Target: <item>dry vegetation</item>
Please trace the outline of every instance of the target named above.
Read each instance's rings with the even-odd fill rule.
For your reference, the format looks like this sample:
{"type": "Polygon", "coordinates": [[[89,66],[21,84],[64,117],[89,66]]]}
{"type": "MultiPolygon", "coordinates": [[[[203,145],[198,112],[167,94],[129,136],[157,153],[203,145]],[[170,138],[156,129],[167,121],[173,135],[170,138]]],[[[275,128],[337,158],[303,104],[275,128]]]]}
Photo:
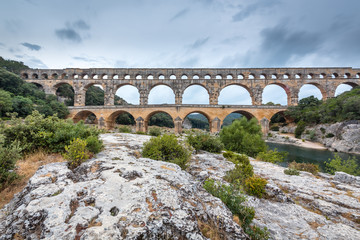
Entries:
{"type": "Polygon", "coordinates": [[[39,152],[27,155],[21,160],[17,161],[16,167],[17,165],[16,171],[21,177],[15,181],[9,186],[0,192],[0,209],[10,201],[16,193],[20,192],[26,185],[28,181],[34,174],[40,166],[55,162],[63,162],[65,161],[60,154],[48,154],[40,150],[39,152]]]}

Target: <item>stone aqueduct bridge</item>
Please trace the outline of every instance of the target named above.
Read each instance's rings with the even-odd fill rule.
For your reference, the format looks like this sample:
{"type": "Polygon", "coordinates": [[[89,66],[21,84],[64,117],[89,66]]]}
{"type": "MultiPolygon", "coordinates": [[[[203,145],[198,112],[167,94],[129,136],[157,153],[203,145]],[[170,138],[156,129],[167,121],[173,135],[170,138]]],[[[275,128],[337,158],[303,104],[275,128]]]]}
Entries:
{"type": "Polygon", "coordinates": [[[262,93],[264,88],[269,85],[274,84],[283,88],[287,95],[287,105],[297,105],[300,88],[305,84],[315,85],[321,92],[324,99],[334,97],[336,88],[341,84],[347,84],[353,87],[360,85],[360,69],[350,68],[262,68],[200,69],[152,69],[100,68],[84,69],[68,68],[66,69],[29,69],[22,71],[21,75],[27,82],[34,83],[41,86],[47,94],[56,94],[57,88],[64,84],[70,84],[74,90],[74,107],[70,107],[70,114],[67,118],[72,118],[75,122],[88,117],[91,113],[95,115],[100,126],[112,128],[118,115],[124,112],[132,114],[136,121],[136,127],[138,131],[146,131],[150,117],[157,112],[166,112],[173,118],[176,132],[181,132],[183,121],[188,114],[195,112],[202,113],[209,119],[211,133],[219,131],[223,120],[231,112],[238,112],[249,118],[254,117],[261,123],[264,134],[268,131],[269,119],[275,114],[285,110],[288,106],[262,106],[262,93]],[[221,89],[231,85],[238,85],[244,87],[250,94],[252,101],[252,105],[218,105],[218,99],[221,89]],[[152,88],[159,85],[165,85],[170,87],[175,95],[175,105],[148,105],[148,96],[152,88]],[[188,105],[182,104],[182,97],[185,89],[192,85],[199,85],[205,88],[209,95],[209,105],[200,105],[196,104],[188,105]],[[140,105],[129,105],[115,106],[114,101],[116,90],[125,85],[132,85],[138,89],[140,96],[140,105]],[[87,89],[94,84],[102,86],[105,92],[104,106],[85,106],[85,97],[87,89]]]}

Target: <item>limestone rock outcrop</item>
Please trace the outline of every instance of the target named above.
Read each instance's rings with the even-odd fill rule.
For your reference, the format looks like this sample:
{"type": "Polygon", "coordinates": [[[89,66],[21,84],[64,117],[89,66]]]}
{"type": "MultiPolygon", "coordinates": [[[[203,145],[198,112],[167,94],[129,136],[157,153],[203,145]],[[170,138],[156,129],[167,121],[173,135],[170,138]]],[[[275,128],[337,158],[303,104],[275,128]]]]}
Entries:
{"type": "Polygon", "coordinates": [[[198,182],[188,173],[180,169],[177,165],[138,157],[141,146],[150,137],[127,134],[106,134],[102,136],[106,146],[105,150],[73,171],[69,170],[65,163],[54,163],[41,167],[31,179],[25,189],[0,211],[0,239],[77,239],[169,239],[207,239],[205,235],[218,234],[223,239],[244,239],[248,238],[239,225],[233,221],[231,213],[222,202],[205,191],[198,182]]]}

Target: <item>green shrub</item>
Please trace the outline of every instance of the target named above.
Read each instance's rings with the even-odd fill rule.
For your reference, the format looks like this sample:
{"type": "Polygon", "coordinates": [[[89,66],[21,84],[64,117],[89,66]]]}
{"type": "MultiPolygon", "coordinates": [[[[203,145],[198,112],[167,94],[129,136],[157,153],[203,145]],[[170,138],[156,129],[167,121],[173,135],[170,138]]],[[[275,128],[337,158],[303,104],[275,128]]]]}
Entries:
{"type": "Polygon", "coordinates": [[[338,154],[335,153],[335,158],[333,159],[328,159],[328,162],[325,162],[326,168],[326,172],[331,173],[329,174],[334,174],[339,171],[347,173],[351,175],[358,176],[360,176],[360,167],[357,162],[357,160],[355,156],[351,158],[350,157],[346,160],[341,158],[338,154]]]}
{"type": "Polygon", "coordinates": [[[254,176],[255,177],[250,177],[245,180],[245,183],[244,188],[246,193],[250,195],[255,196],[259,198],[262,198],[265,193],[265,187],[267,183],[268,182],[264,179],[263,178],[254,176]]]}
{"type": "Polygon", "coordinates": [[[231,185],[229,186],[224,184],[216,183],[211,179],[205,181],[203,187],[210,193],[214,196],[219,198],[229,209],[232,213],[238,216],[240,220],[243,227],[249,226],[253,219],[255,214],[254,208],[246,206],[243,204],[246,200],[246,197],[235,187],[231,185]]]}
{"type": "Polygon", "coordinates": [[[335,136],[333,133],[329,133],[324,136],[327,138],[331,138],[335,136]]]}
{"type": "Polygon", "coordinates": [[[295,130],[295,137],[299,139],[304,131],[306,126],[306,123],[305,122],[301,120],[301,122],[300,120],[297,124],[297,126],[295,130]]]}
{"type": "Polygon", "coordinates": [[[238,186],[243,185],[246,179],[253,176],[254,172],[253,173],[253,168],[251,164],[247,164],[239,163],[235,165],[235,168],[227,172],[225,176],[224,175],[224,180],[230,183],[232,183],[238,185],[238,186]]]}
{"type": "Polygon", "coordinates": [[[276,148],[273,150],[269,150],[265,152],[261,152],[257,155],[257,159],[265,162],[269,162],[274,163],[283,162],[285,158],[288,154],[288,152],[278,152],[276,148]]]}
{"type": "Polygon", "coordinates": [[[247,226],[244,230],[249,236],[251,240],[263,240],[268,239],[270,238],[270,234],[266,227],[263,229],[255,225],[250,225],[252,226],[247,226]]]}
{"type": "Polygon", "coordinates": [[[70,169],[73,169],[79,166],[88,159],[89,155],[88,155],[86,147],[87,143],[86,141],[79,138],[76,138],[70,142],[70,145],[64,147],[66,152],[62,155],[67,161],[68,159],[68,165],[70,169]]]}
{"type": "Polygon", "coordinates": [[[301,163],[291,162],[288,167],[294,169],[301,171],[306,171],[311,173],[315,175],[318,173],[319,169],[320,168],[316,165],[311,163],[301,163]]]}
{"type": "Polygon", "coordinates": [[[130,127],[128,126],[119,126],[118,129],[119,132],[122,133],[131,133],[132,132],[130,127]]]}
{"type": "Polygon", "coordinates": [[[99,153],[102,149],[103,148],[103,144],[102,140],[98,139],[98,137],[94,136],[89,136],[86,140],[87,145],[86,146],[89,151],[95,154],[99,153]]]}
{"type": "Polygon", "coordinates": [[[7,147],[3,146],[3,139],[0,134],[1,139],[0,140],[0,191],[7,187],[7,185],[11,184],[18,176],[16,172],[14,170],[16,161],[21,158],[21,150],[20,146],[18,142],[14,142],[14,143],[7,147]]]}
{"type": "Polygon", "coordinates": [[[284,173],[288,175],[296,175],[296,176],[300,175],[300,172],[298,170],[291,168],[287,168],[289,169],[284,169],[284,173]]]}
{"type": "Polygon", "coordinates": [[[142,131],[137,131],[136,134],[141,135],[146,135],[146,133],[142,131]]]}
{"type": "Polygon", "coordinates": [[[270,130],[275,131],[279,131],[279,126],[272,126],[270,129],[270,130]]]}
{"type": "Polygon", "coordinates": [[[0,126],[0,131],[5,137],[5,145],[10,145],[13,141],[18,141],[22,147],[23,153],[35,151],[39,149],[44,149],[51,152],[63,152],[66,145],[69,145],[74,138],[86,139],[90,136],[94,136],[98,137],[101,132],[99,129],[87,126],[81,121],[75,125],[72,120],[64,120],[54,116],[45,117],[37,112],[35,111],[30,115],[28,116],[22,121],[18,119],[13,119],[8,126],[0,126]]]}
{"type": "Polygon", "coordinates": [[[261,128],[256,119],[252,118],[249,122],[246,118],[242,118],[234,121],[231,125],[223,128],[220,133],[220,140],[223,142],[225,149],[245,154],[252,157],[256,156],[260,152],[265,151],[267,147],[266,146],[265,142],[262,138],[262,133],[261,128]]]}
{"type": "Polygon", "coordinates": [[[325,128],[321,127],[320,130],[322,133],[323,134],[325,134],[326,130],[325,128]]]}
{"type": "Polygon", "coordinates": [[[142,154],[143,157],[152,158],[150,159],[165,161],[174,163],[179,165],[182,169],[186,168],[191,155],[190,151],[178,143],[177,139],[175,135],[164,135],[152,138],[148,141],[144,143],[142,154]]]}
{"type": "Polygon", "coordinates": [[[223,153],[223,157],[224,157],[228,160],[234,163],[235,164],[240,164],[238,163],[246,164],[250,164],[250,161],[248,157],[244,154],[237,154],[230,151],[227,151],[223,153]]]}
{"type": "Polygon", "coordinates": [[[149,129],[149,135],[154,136],[160,136],[161,134],[161,129],[157,127],[153,127],[149,129]]]}
{"type": "Polygon", "coordinates": [[[191,134],[187,137],[187,141],[196,151],[197,152],[200,150],[202,150],[214,153],[220,153],[222,150],[224,146],[223,144],[218,137],[212,136],[210,134],[206,133],[198,133],[196,134],[191,134]]]}

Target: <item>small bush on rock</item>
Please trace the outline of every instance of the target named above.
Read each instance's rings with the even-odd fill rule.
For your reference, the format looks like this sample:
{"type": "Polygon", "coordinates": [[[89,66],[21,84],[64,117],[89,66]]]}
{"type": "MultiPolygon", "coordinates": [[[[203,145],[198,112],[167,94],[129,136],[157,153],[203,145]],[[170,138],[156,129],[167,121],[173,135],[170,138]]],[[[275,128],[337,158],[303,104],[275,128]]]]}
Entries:
{"type": "Polygon", "coordinates": [[[294,175],[299,176],[300,174],[301,173],[297,170],[292,168],[287,168],[289,169],[284,169],[284,173],[288,175],[294,175]]]}
{"type": "Polygon", "coordinates": [[[261,152],[257,155],[257,159],[266,162],[276,163],[279,162],[283,162],[285,158],[288,154],[287,152],[278,152],[276,148],[273,150],[269,150],[265,152],[261,152]]]}
{"type": "Polygon", "coordinates": [[[67,161],[68,159],[68,165],[70,169],[73,169],[79,166],[88,159],[89,156],[86,147],[87,143],[86,140],[83,140],[79,138],[76,138],[70,142],[70,145],[64,147],[66,152],[62,155],[67,161]]]}
{"type": "Polygon", "coordinates": [[[306,123],[304,121],[300,120],[297,124],[297,126],[295,130],[295,137],[299,139],[304,131],[306,126],[306,123]]]}
{"type": "Polygon", "coordinates": [[[335,172],[343,172],[356,176],[360,176],[360,167],[358,164],[355,156],[351,158],[350,157],[346,160],[341,158],[338,154],[335,154],[335,158],[333,159],[328,159],[328,162],[325,163],[326,167],[326,172],[330,173],[331,174],[335,174],[335,172]]]}
{"type": "MultiPolygon", "coordinates": [[[[18,176],[17,174],[14,170],[16,161],[21,158],[21,151],[22,149],[20,148],[19,143],[15,142],[14,143],[7,147],[3,146],[1,142],[0,142],[0,191],[2,190],[14,181],[18,176]]],[[[1,138],[3,136],[1,135],[0,135],[1,138]]],[[[2,141],[2,139],[0,139],[0,141],[2,141]]]]}
{"type": "Polygon", "coordinates": [[[263,134],[262,133],[261,128],[256,119],[252,119],[248,121],[246,118],[241,118],[240,120],[236,120],[229,126],[223,128],[220,133],[220,140],[223,142],[225,149],[236,152],[245,154],[249,156],[254,157],[260,152],[265,151],[267,147],[264,140],[262,138],[263,134]]]}
{"type": "Polygon", "coordinates": [[[239,163],[235,165],[235,168],[227,172],[225,176],[224,175],[224,180],[230,183],[233,183],[237,185],[242,185],[244,184],[246,179],[254,175],[252,164],[247,164],[239,163]]]}
{"type": "Polygon", "coordinates": [[[250,177],[245,180],[245,183],[244,188],[247,194],[258,197],[258,198],[262,198],[265,193],[265,187],[267,183],[268,182],[264,179],[260,177],[254,176],[255,177],[250,177]]]}
{"type": "Polygon", "coordinates": [[[315,175],[318,173],[319,169],[320,168],[316,165],[311,163],[299,163],[293,162],[289,164],[289,168],[296,169],[296,170],[309,172],[315,175]]]}
{"type": "Polygon", "coordinates": [[[178,143],[177,139],[175,135],[164,135],[152,138],[148,141],[144,143],[143,151],[142,152],[142,156],[156,160],[171,162],[179,165],[182,169],[186,168],[191,155],[190,151],[178,143]]]}
{"type": "Polygon", "coordinates": [[[327,133],[325,137],[327,138],[331,138],[335,136],[333,133],[328,133],[328,135],[327,133]]]}
{"type": "Polygon", "coordinates": [[[98,139],[98,137],[94,136],[89,136],[86,140],[87,145],[86,146],[89,151],[95,154],[99,153],[102,149],[103,148],[103,144],[102,140],[98,139]]]}
{"type": "Polygon", "coordinates": [[[197,152],[200,150],[202,150],[213,153],[220,153],[224,147],[224,145],[220,140],[218,137],[212,136],[210,134],[206,133],[198,133],[196,134],[192,134],[187,137],[187,141],[196,151],[197,152]]]}
{"type": "Polygon", "coordinates": [[[123,133],[131,133],[131,128],[128,126],[119,126],[118,128],[118,132],[123,133]]]}
{"type": "Polygon", "coordinates": [[[244,164],[250,164],[250,161],[248,157],[244,154],[236,154],[230,151],[225,151],[227,152],[223,153],[223,157],[224,157],[228,160],[234,163],[235,164],[241,163],[244,164]]]}
{"type": "Polygon", "coordinates": [[[160,136],[161,134],[161,129],[157,127],[152,127],[151,129],[150,127],[149,134],[149,135],[154,136],[160,136]]]}

